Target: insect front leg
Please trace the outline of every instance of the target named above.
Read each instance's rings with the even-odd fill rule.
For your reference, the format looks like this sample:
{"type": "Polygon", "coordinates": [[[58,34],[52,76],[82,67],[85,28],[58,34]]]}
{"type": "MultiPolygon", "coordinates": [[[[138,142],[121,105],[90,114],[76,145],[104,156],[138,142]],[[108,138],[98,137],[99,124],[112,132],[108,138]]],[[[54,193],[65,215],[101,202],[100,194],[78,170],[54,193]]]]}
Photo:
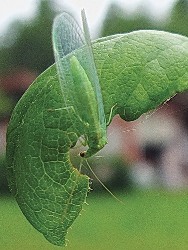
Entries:
{"type": "Polygon", "coordinates": [[[107,124],[107,127],[109,125],[111,121],[114,108],[117,106],[117,103],[111,107],[109,117],[107,124]]]}

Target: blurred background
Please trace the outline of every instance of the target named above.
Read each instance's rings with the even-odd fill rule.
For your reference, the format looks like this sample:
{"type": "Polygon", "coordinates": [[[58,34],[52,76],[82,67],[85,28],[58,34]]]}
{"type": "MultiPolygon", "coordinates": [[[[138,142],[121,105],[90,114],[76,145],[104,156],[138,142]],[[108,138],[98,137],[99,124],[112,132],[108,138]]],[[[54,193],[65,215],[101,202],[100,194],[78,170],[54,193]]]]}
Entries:
{"type": "MultiPolygon", "coordinates": [[[[125,204],[123,205],[114,200],[87,169],[88,174],[93,179],[92,188],[88,198],[89,207],[85,207],[82,217],[78,219],[68,235],[69,241],[67,249],[113,249],[188,249],[188,126],[188,92],[177,95],[153,113],[148,114],[133,122],[125,122],[116,115],[108,129],[108,145],[89,161],[93,170],[102,182],[125,204]]],[[[58,248],[47,243],[43,237],[32,228],[21,213],[14,200],[10,195],[6,179],[5,162],[6,130],[13,108],[35,78],[54,62],[51,39],[51,30],[54,16],[64,10],[70,13],[80,22],[80,10],[85,7],[92,38],[100,37],[142,29],[154,29],[168,31],[188,36],[188,0],[182,0],[135,0],[131,1],[121,0],[90,1],[82,0],[78,1],[74,0],[65,1],[61,0],[8,0],[0,2],[0,226],[0,249],[54,249],[58,248]]]]}

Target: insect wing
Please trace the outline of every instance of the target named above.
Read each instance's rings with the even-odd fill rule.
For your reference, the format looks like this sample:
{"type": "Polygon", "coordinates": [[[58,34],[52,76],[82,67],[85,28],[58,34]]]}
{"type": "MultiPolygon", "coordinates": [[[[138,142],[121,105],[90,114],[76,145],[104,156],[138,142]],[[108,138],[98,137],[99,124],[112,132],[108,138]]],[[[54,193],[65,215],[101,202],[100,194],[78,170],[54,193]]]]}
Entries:
{"type": "Polygon", "coordinates": [[[83,26],[84,34],[86,45],[85,49],[86,51],[86,56],[87,66],[89,69],[87,72],[87,74],[90,80],[94,90],[98,106],[98,110],[99,120],[100,124],[104,131],[105,129],[106,131],[106,122],[105,117],[104,108],[101,90],[99,80],[95,63],[93,53],[92,47],[89,30],[87,21],[84,9],[81,12],[83,26]]]}
{"type": "Polygon", "coordinates": [[[54,21],[53,26],[52,37],[53,35],[53,45],[55,56],[58,59],[54,59],[58,60],[63,57],[75,50],[84,45],[84,38],[83,33],[81,29],[77,23],[73,18],[72,16],[65,12],[63,12],[63,13],[57,16],[54,21]]]}
{"type": "MultiPolygon", "coordinates": [[[[70,110],[69,107],[73,107],[75,113],[86,125],[89,120],[89,124],[93,133],[95,132],[92,119],[90,119],[91,113],[89,112],[86,114],[83,109],[87,108],[88,103],[82,101],[84,96],[84,92],[89,93],[93,92],[95,97],[91,99],[94,106],[96,103],[96,115],[99,125],[105,134],[106,128],[106,124],[103,104],[101,91],[98,77],[97,72],[95,65],[89,31],[85,14],[84,10],[82,11],[83,33],[77,22],[69,14],[64,12],[60,15],[56,17],[53,26],[52,36],[53,42],[53,46],[55,57],[56,64],[59,80],[67,111],[70,110]],[[75,84],[73,72],[71,66],[71,57],[72,59],[74,54],[78,60],[78,64],[80,64],[88,78],[93,90],[89,91],[89,84],[84,87],[82,91],[75,84]],[[82,48],[80,51],[76,49],[82,48]],[[82,108],[79,108],[81,104],[82,108]],[[74,53],[75,50],[78,52],[74,53]]],[[[72,117],[70,113],[70,120],[72,117]]]]}
{"type": "Polygon", "coordinates": [[[68,14],[68,13],[64,12],[63,13],[56,17],[53,24],[52,37],[53,47],[58,76],[61,88],[65,103],[66,107],[71,107],[75,108],[74,100],[73,95],[74,94],[73,89],[73,85],[74,83],[72,78],[69,59],[68,55],[74,51],[75,50],[83,46],[84,44],[84,39],[83,34],[79,26],[75,20],[68,14]]]}

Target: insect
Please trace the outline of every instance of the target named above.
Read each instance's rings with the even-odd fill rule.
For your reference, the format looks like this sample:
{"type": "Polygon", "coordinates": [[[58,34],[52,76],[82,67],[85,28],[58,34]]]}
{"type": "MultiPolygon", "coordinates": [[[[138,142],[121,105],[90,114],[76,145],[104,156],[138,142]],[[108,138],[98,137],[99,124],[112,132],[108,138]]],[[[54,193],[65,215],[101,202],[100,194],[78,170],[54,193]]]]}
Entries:
{"type": "Polygon", "coordinates": [[[55,56],[55,60],[60,84],[67,111],[71,117],[70,108],[73,111],[82,123],[83,128],[82,129],[84,138],[89,148],[86,152],[81,152],[80,157],[89,157],[99,151],[107,143],[106,132],[106,123],[102,95],[94,59],[90,37],[85,11],[83,9],[81,12],[84,34],[78,24],[71,15],[65,12],[58,16],[56,18],[53,25],[52,35],[53,47],[55,56]],[[77,53],[80,48],[81,53],[77,53]]]}

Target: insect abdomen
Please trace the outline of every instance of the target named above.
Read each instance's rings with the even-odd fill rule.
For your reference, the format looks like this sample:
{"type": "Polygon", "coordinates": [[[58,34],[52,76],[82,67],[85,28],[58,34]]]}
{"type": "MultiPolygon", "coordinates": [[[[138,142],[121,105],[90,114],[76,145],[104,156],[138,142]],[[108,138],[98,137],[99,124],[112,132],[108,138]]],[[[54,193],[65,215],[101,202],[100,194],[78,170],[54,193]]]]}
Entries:
{"type": "Polygon", "coordinates": [[[74,84],[74,90],[76,93],[76,95],[74,95],[76,106],[77,107],[75,107],[79,114],[82,120],[90,124],[99,122],[98,121],[98,113],[97,104],[94,91],[91,83],[89,80],[85,71],[75,56],[70,57],[70,66],[73,78],[74,84]]]}

